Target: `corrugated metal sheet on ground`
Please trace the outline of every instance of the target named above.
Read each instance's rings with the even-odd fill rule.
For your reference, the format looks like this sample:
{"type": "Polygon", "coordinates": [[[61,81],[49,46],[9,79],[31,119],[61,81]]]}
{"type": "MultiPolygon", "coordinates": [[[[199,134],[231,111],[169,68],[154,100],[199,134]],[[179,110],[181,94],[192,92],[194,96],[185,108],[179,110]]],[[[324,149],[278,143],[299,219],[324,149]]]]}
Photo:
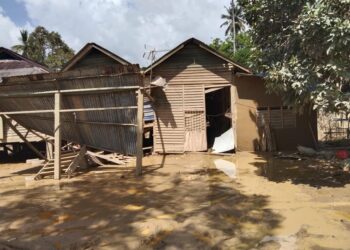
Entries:
{"type": "MultiPolygon", "coordinates": [[[[62,123],[61,127],[62,139],[79,143],[99,149],[132,155],[136,153],[136,124],[137,108],[125,108],[127,109],[102,111],[78,112],[61,113],[61,119],[62,123]]],[[[40,91],[64,90],[77,89],[111,87],[125,86],[134,87],[142,86],[142,78],[137,65],[107,67],[86,71],[82,70],[54,73],[17,77],[5,79],[5,85],[0,86],[0,94],[23,93],[32,93],[40,91]]],[[[62,95],[62,109],[70,109],[93,108],[137,106],[137,102],[136,89],[117,92],[62,95]]],[[[2,112],[54,109],[54,95],[49,96],[22,97],[10,98],[0,98],[0,108],[2,112]]],[[[31,114],[11,115],[9,116],[24,126],[49,135],[53,135],[54,129],[53,120],[54,122],[54,113],[41,113],[39,114],[31,114]]]]}

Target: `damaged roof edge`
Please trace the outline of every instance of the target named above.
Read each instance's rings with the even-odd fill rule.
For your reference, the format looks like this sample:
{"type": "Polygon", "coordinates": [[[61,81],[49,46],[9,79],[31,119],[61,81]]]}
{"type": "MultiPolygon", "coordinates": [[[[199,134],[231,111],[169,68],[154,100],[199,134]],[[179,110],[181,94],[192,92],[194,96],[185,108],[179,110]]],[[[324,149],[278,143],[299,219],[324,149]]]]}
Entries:
{"type": "Polygon", "coordinates": [[[4,47],[0,47],[0,53],[3,52],[8,54],[13,57],[19,59],[17,60],[22,60],[32,65],[40,68],[48,72],[49,72],[49,70],[47,66],[39,63],[28,58],[13,51],[4,47]]]}
{"type": "Polygon", "coordinates": [[[191,43],[195,43],[196,44],[203,49],[214,55],[231,64],[238,68],[246,73],[251,74],[252,72],[251,70],[245,67],[244,67],[233,61],[226,56],[212,48],[203,42],[195,38],[191,38],[183,42],[174,48],[158,59],[144,70],[143,73],[145,74],[160,64],[165,61],[187,45],[187,44],[191,43]]]}

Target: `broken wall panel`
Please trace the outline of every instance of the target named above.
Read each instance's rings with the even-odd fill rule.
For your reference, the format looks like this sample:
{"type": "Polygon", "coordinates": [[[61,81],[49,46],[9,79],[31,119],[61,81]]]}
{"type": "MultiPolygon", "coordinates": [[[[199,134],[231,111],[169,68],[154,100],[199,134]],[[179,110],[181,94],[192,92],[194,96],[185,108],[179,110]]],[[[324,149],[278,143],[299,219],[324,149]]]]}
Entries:
{"type": "MultiPolygon", "coordinates": [[[[7,78],[4,85],[0,87],[0,108],[2,112],[17,111],[54,110],[54,94],[37,94],[47,91],[53,92],[60,91],[62,95],[61,113],[61,127],[62,139],[75,142],[103,150],[132,155],[136,154],[136,131],[137,99],[136,92],[143,84],[143,80],[137,65],[117,66],[94,69],[70,71],[58,73],[43,74],[35,76],[7,78]],[[121,109],[74,112],[62,112],[66,109],[101,109],[119,107],[121,109]],[[119,91],[103,91],[103,88],[120,87],[119,91]],[[88,92],[89,89],[99,89],[99,91],[88,92]],[[6,95],[17,95],[17,97],[6,97],[6,95]],[[86,92],[78,92],[84,89],[86,92]]],[[[33,113],[9,115],[15,120],[24,126],[52,136],[54,132],[54,115],[52,111],[43,113],[33,113]]]]}

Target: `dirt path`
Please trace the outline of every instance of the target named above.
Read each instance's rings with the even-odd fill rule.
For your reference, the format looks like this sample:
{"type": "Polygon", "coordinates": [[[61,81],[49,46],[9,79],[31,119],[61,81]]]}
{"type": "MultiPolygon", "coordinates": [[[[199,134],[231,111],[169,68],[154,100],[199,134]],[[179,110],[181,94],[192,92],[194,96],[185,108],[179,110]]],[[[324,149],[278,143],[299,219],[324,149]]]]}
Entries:
{"type": "Polygon", "coordinates": [[[0,165],[0,249],[100,249],[349,249],[350,211],[350,178],[330,173],[325,177],[318,167],[313,173],[315,162],[270,161],[267,165],[265,157],[247,153],[240,153],[234,157],[223,157],[194,154],[162,157],[154,156],[145,158],[145,172],[142,178],[134,178],[131,167],[117,168],[110,166],[101,167],[72,179],[57,183],[51,180],[25,182],[25,177],[34,174],[29,166],[22,164],[0,165]],[[214,160],[222,159],[235,164],[236,170],[229,173],[216,169],[214,160]],[[281,170],[285,178],[278,177],[281,170]]]}

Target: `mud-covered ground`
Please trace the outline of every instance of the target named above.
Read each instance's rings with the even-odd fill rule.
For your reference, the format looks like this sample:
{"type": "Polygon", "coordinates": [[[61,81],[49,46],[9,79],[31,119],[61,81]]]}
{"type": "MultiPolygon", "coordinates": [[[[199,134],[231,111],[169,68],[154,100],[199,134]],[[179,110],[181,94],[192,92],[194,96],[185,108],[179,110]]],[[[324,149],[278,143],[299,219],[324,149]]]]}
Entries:
{"type": "Polygon", "coordinates": [[[145,157],[144,162],[144,176],[135,178],[132,166],[121,167],[109,166],[99,167],[70,179],[57,182],[51,180],[31,181],[28,177],[33,175],[38,169],[27,164],[0,164],[0,249],[350,249],[350,174],[326,162],[311,160],[299,161],[276,159],[267,156],[248,153],[238,153],[235,157],[195,154],[145,157]],[[218,158],[235,164],[224,171],[219,166],[227,164],[218,158]]]}

